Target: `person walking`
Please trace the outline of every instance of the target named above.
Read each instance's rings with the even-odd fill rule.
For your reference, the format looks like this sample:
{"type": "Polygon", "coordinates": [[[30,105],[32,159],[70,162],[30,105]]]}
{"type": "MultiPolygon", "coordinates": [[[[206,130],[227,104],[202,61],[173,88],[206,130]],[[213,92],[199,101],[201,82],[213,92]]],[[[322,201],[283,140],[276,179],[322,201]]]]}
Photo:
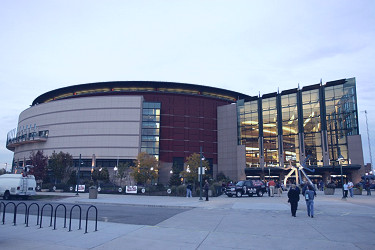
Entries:
{"type": "Polygon", "coordinates": [[[300,191],[298,187],[294,184],[292,184],[292,185],[288,192],[288,201],[291,205],[291,213],[293,217],[296,217],[296,212],[298,207],[298,203],[300,198],[300,191]]]}
{"type": "Polygon", "coordinates": [[[206,195],[206,201],[209,201],[208,194],[209,188],[209,184],[207,179],[206,178],[204,188],[206,195]]]}
{"type": "Polygon", "coordinates": [[[365,188],[367,192],[367,195],[371,195],[371,188],[370,190],[371,185],[369,181],[369,179],[367,179],[365,184],[365,188]]]}
{"type": "Polygon", "coordinates": [[[344,191],[343,198],[345,198],[346,199],[348,195],[348,189],[349,191],[348,185],[346,181],[344,181],[344,183],[343,187],[344,191]]]}
{"type": "Polygon", "coordinates": [[[316,196],[316,192],[315,192],[313,187],[309,185],[306,191],[305,192],[305,198],[307,209],[307,213],[309,217],[313,218],[314,216],[314,197],[316,196]]]}
{"type": "Polygon", "coordinates": [[[353,193],[354,185],[352,181],[350,180],[349,179],[348,185],[349,193],[351,198],[353,198],[353,193]]]}
{"type": "Polygon", "coordinates": [[[276,187],[278,197],[281,197],[282,191],[281,185],[279,181],[277,181],[276,184],[275,188],[276,187]]]}
{"type": "Polygon", "coordinates": [[[192,197],[192,186],[190,182],[187,186],[186,191],[186,196],[187,198],[192,197]]]}
{"type": "Polygon", "coordinates": [[[274,181],[271,179],[271,181],[269,181],[270,196],[273,197],[275,192],[275,185],[276,185],[274,181]]]}

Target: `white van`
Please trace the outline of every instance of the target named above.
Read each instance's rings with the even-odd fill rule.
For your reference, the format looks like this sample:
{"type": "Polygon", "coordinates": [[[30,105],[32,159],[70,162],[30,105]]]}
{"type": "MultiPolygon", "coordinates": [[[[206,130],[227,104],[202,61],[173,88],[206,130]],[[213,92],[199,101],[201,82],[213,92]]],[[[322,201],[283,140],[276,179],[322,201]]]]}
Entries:
{"type": "Polygon", "coordinates": [[[23,176],[23,174],[3,174],[5,175],[0,175],[0,196],[4,196],[3,197],[4,200],[8,200],[13,196],[18,196],[22,197],[26,199],[30,196],[36,194],[36,184],[35,177],[32,175],[23,176]]]}

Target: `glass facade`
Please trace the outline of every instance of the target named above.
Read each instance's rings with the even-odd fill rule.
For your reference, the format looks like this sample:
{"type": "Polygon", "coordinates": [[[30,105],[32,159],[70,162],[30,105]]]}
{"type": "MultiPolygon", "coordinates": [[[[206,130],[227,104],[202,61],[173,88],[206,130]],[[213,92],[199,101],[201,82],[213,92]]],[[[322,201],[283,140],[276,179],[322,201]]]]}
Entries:
{"type": "Polygon", "coordinates": [[[271,98],[262,99],[262,106],[263,128],[263,135],[264,155],[264,159],[266,166],[279,166],[278,159],[278,154],[277,121],[278,116],[277,114],[276,97],[269,97],[271,98]]]}
{"type": "Polygon", "coordinates": [[[298,121],[297,98],[297,93],[292,93],[290,94],[286,94],[281,96],[281,103],[282,125],[282,136],[284,155],[283,153],[284,161],[293,165],[295,165],[299,156],[299,152],[298,129],[298,121]]]}
{"type": "Polygon", "coordinates": [[[160,114],[161,104],[157,102],[143,102],[142,119],[142,126],[141,147],[141,151],[146,152],[151,155],[155,156],[156,159],[159,159],[159,153],[160,131],[160,114]]]}
{"type": "Polygon", "coordinates": [[[358,124],[355,85],[355,78],[314,85],[301,89],[295,89],[262,96],[246,102],[242,101],[237,101],[238,121],[238,144],[246,146],[246,163],[247,167],[267,167],[295,165],[308,157],[306,164],[310,166],[323,166],[324,158],[331,165],[335,165],[340,153],[345,159],[344,164],[349,164],[347,140],[347,135],[358,135],[358,124]],[[324,151],[323,142],[328,142],[328,149],[324,151]],[[264,163],[259,159],[264,155],[264,163]],[[325,151],[328,156],[323,156],[325,151]]]}
{"type": "Polygon", "coordinates": [[[246,145],[246,160],[247,166],[252,167],[259,167],[259,140],[258,142],[259,134],[258,111],[258,101],[256,100],[248,102],[238,106],[239,138],[239,144],[246,145]]]}
{"type": "Polygon", "coordinates": [[[330,161],[336,161],[341,153],[348,164],[347,140],[346,135],[358,135],[358,122],[355,83],[355,79],[349,79],[342,84],[326,87],[325,90],[326,118],[328,139],[329,157],[330,161]]]}

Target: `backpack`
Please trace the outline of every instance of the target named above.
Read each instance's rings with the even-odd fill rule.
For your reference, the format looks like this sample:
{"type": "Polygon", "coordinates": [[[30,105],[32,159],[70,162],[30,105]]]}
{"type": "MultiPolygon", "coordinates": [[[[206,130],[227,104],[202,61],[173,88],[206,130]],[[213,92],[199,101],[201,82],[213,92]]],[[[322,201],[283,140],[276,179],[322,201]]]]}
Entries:
{"type": "Polygon", "coordinates": [[[308,201],[309,199],[309,193],[307,192],[305,192],[305,200],[308,201]]]}

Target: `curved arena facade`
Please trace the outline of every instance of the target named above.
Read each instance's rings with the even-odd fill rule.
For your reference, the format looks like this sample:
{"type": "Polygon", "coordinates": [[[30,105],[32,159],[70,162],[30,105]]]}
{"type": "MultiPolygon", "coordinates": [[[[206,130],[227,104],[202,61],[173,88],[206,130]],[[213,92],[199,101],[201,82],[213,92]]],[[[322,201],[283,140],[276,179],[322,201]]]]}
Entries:
{"type": "Polygon", "coordinates": [[[83,162],[81,170],[89,179],[92,167],[105,167],[110,171],[121,162],[132,162],[140,152],[146,152],[156,157],[160,164],[158,183],[168,183],[172,165],[184,170],[186,158],[194,153],[199,153],[201,148],[205,158],[210,164],[210,174],[214,177],[220,172],[234,180],[249,178],[282,178],[287,175],[290,166],[303,165],[312,171],[306,173],[312,178],[328,180],[338,178],[342,166],[344,178],[358,179],[364,167],[361,139],[358,129],[358,115],[355,78],[350,78],[288,90],[257,96],[251,96],[229,90],[185,83],[128,81],[95,83],[76,85],[50,91],[41,95],[34,100],[31,106],[20,114],[17,128],[9,132],[7,138],[7,148],[14,152],[13,168],[28,164],[31,153],[40,150],[49,157],[53,152],[66,152],[71,154],[77,168],[80,156],[83,162]],[[337,158],[342,158],[341,165],[337,164],[337,158]]]}
{"type": "Polygon", "coordinates": [[[7,148],[14,151],[14,161],[16,166],[26,165],[32,151],[42,150],[45,155],[50,155],[54,152],[68,152],[77,160],[81,154],[84,164],[83,171],[90,172],[92,166],[112,168],[120,162],[127,161],[133,161],[139,153],[143,151],[155,156],[159,161],[161,166],[159,172],[160,182],[167,183],[173,163],[183,167],[185,159],[192,154],[200,151],[200,147],[204,149],[204,154],[211,166],[211,171],[217,169],[218,154],[217,135],[217,107],[234,103],[239,99],[249,99],[247,95],[217,88],[189,84],[165,82],[106,82],[77,85],[59,89],[48,92],[36,98],[31,107],[22,112],[19,117],[18,128],[8,133],[7,148]]]}

